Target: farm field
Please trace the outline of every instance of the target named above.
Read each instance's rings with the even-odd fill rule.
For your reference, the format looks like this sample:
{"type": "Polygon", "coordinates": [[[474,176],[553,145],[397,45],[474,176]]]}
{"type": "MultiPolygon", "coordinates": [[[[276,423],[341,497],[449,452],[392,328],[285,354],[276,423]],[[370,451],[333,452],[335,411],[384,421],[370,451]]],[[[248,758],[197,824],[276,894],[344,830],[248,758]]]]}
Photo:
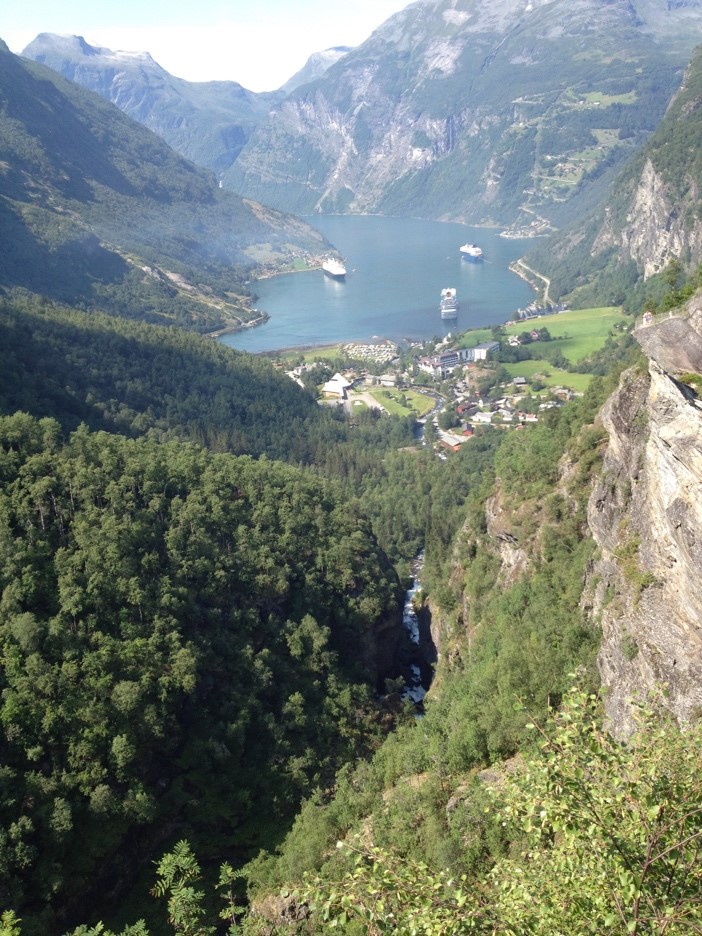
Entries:
{"type": "Polygon", "coordinates": [[[582,360],[601,348],[612,330],[616,326],[628,326],[631,320],[624,315],[617,306],[591,309],[575,310],[528,320],[506,326],[505,330],[508,335],[518,335],[533,328],[546,327],[554,340],[548,343],[548,348],[559,348],[567,359],[573,363],[582,360]]]}

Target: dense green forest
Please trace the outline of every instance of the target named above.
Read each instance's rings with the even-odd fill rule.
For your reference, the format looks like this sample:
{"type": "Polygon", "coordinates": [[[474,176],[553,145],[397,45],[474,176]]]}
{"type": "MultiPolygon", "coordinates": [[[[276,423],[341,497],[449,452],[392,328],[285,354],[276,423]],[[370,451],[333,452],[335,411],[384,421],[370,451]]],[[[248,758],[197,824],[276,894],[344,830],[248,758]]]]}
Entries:
{"type": "MultiPolygon", "coordinates": [[[[126,436],[100,430],[112,417],[98,404],[96,431],[74,422],[82,415],[55,395],[59,418],[8,415],[0,423],[3,705],[2,848],[3,936],[74,932],[79,936],[107,934],[100,917],[125,936],[161,933],[363,933],[531,933],[632,932],[695,932],[697,811],[688,804],[698,793],[698,741],[646,714],[638,745],[623,748],[602,732],[594,660],[599,634],[583,617],[582,582],[592,551],[584,515],[590,478],[597,472],[603,439],[595,417],[623,367],[638,361],[632,344],[622,338],[620,354],[603,353],[616,370],[592,382],[588,394],[521,433],[488,432],[455,461],[452,478],[464,485],[460,502],[431,505],[433,479],[420,451],[402,444],[401,425],[382,457],[374,421],[352,430],[309,400],[309,429],[321,439],[295,467],[268,458],[264,431],[256,459],[211,451],[191,440],[175,388],[167,423],[124,421],[126,436]],[[379,635],[397,612],[401,587],[370,526],[392,526],[390,502],[402,490],[427,493],[417,527],[434,533],[435,583],[428,586],[449,635],[431,702],[420,721],[372,692],[379,635]],[[506,581],[484,506],[490,494],[510,516],[510,533],[528,557],[525,573],[506,581]],[[385,463],[361,498],[350,496],[378,460],[385,463]],[[317,466],[332,432],[343,458],[317,466]],[[597,839],[598,861],[588,860],[589,844],[597,839]],[[665,800],[670,818],[663,821],[656,805],[665,800]]],[[[264,377],[276,391],[289,385],[271,367],[191,335],[93,317],[100,342],[85,329],[83,356],[131,336],[130,357],[159,360],[148,338],[167,355],[188,349],[193,370],[232,383],[264,377]]],[[[73,400],[94,392],[97,403],[119,388],[120,357],[113,369],[96,367],[73,400]]],[[[74,325],[79,334],[76,313],[43,308],[41,324],[74,325]]],[[[42,329],[55,356],[47,380],[67,352],[50,328],[42,329]]],[[[408,547],[413,531],[386,530],[386,540],[408,547]]],[[[19,310],[5,307],[6,320],[19,326],[19,310]]]]}
{"type": "Polygon", "coordinates": [[[329,484],[279,462],[210,454],[196,445],[133,440],[80,428],[64,444],[56,421],[17,415],[0,421],[0,549],[2,553],[2,902],[20,908],[34,920],[30,932],[45,932],[95,900],[95,890],[113,887],[139,857],[184,828],[193,831],[212,854],[223,848],[238,856],[275,833],[276,824],[289,819],[302,794],[330,782],[340,764],[368,749],[378,736],[380,715],[370,693],[380,627],[397,627],[398,581],[364,519],[348,507],[329,484]]]}
{"type": "Polygon", "coordinates": [[[428,550],[428,576],[439,579],[438,568],[461,521],[460,507],[485,472],[498,435],[488,432],[471,451],[443,466],[430,451],[415,445],[413,421],[396,418],[382,419],[369,411],[357,417],[353,427],[316,403],[314,395],[274,370],[268,362],[173,328],[158,328],[94,313],[86,314],[26,295],[22,300],[0,302],[0,408],[8,414],[18,410],[58,419],[66,432],[84,423],[91,428],[154,438],[191,440],[214,450],[273,458],[308,467],[342,483],[348,499],[358,499],[359,507],[370,517],[378,540],[403,572],[422,546],[428,550]]]}
{"type": "Polygon", "coordinates": [[[4,900],[21,911],[29,932],[58,932],[87,898],[110,915],[110,899],[97,900],[93,885],[121,895],[142,869],[134,854],[151,859],[183,828],[210,855],[226,848],[237,864],[263,844],[274,845],[303,796],[332,780],[334,768],[375,746],[398,717],[373,699],[383,676],[398,676],[405,656],[399,622],[400,583],[378,542],[403,573],[421,545],[427,548],[427,581],[439,584],[465,504],[488,484],[500,433],[489,431],[467,452],[444,466],[431,451],[416,445],[408,421],[364,415],[347,425],[268,363],[189,333],[68,309],[27,296],[0,308],[0,408],[9,415],[3,423],[3,623],[7,637],[4,678],[7,848],[4,900]],[[359,607],[347,613],[329,564],[336,562],[359,607]],[[203,817],[218,814],[230,784],[215,778],[232,768],[239,791],[214,825],[203,817]],[[323,723],[312,715],[320,705],[334,712],[326,756],[323,723]],[[270,757],[280,765],[255,793],[249,788],[270,757]],[[298,658],[311,653],[320,672],[294,675],[298,658]],[[31,816],[13,811],[28,798],[37,805],[31,816]],[[352,517],[355,531],[348,551],[343,530],[352,517]],[[39,679],[43,688],[39,699],[28,698],[39,679]],[[244,621],[234,637],[227,630],[240,617],[244,621]],[[86,848],[75,850],[76,836],[86,836],[86,848]],[[212,659],[225,659],[209,674],[212,659]]]}
{"type": "MultiPolygon", "coordinates": [[[[2,505],[3,589],[4,900],[24,917],[23,932],[61,932],[85,917],[130,920],[111,901],[148,888],[148,866],[183,837],[210,869],[222,854],[236,867],[266,849],[245,871],[250,900],[311,870],[329,874],[326,856],[334,841],[371,820],[376,846],[413,851],[436,867],[477,875],[501,854],[503,835],[480,819],[480,796],[456,812],[446,810],[457,777],[517,752],[525,744],[527,715],[513,710],[518,695],[543,719],[566,691],[577,666],[593,686],[597,634],[585,625],[579,605],[584,567],[592,553],[584,525],[584,500],[601,437],[590,425],[614,380],[595,379],[587,396],[521,434],[489,430],[446,463],[414,442],[407,421],[366,415],[347,425],[269,364],[191,334],[71,310],[28,298],[2,307],[2,409],[32,413],[3,419],[2,505]],[[401,586],[390,560],[402,572],[420,545],[428,547],[425,587],[457,632],[433,701],[421,723],[376,699],[373,691],[404,653],[397,627],[401,586]],[[513,528],[533,556],[529,575],[506,586],[485,523],[485,502],[499,476],[502,499],[522,518],[513,528]],[[558,491],[558,463],[565,450],[578,467],[568,485],[558,491]],[[303,799],[307,802],[285,842],[279,841],[303,799]],[[405,786],[407,775],[431,775],[431,783],[405,786]],[[477,822],[478,838],[466,849],[465,831],[477,822]],[[460,631],[475,632],[468,655],[460,631]]],[[[133,896],[128,903],[159,932],[158,912],[133,896]]],[[[603,352],[621,368],[632,357],[629,353],[603,352]]]]}

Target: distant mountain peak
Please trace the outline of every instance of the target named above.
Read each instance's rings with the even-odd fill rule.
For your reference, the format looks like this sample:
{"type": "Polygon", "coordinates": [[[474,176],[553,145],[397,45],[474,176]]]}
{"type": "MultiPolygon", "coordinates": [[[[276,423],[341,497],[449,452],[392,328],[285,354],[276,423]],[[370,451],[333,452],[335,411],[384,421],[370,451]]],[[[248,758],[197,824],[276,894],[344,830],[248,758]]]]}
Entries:
{"type": "Polygon", "coordinates": [[[348,46],[336,46],[312,54],[303,67],[282,86],[281,90],[288,93],[301,86],[319,78],[332,66],[353,49],[348,46]]]}
{"type": "Polygon", "coordinates": [[[83,36],[72,34],[60,34],[44,32],[39,34],[23,51],[22,56],[42,63],[51,64],[44,59],[53,58],[61,54],[70,59],[98,59],[114,61],[129,61],[137,63],[147,63],[154,68],[161,68],[147,51],[126,51],[120,50],[114,51],[106,47],[90,44],[83,36]]]}
{"type": "Polygon", "coordinates": [[[41,33],[23,50],[23,57],[40,63],[109,100],[130,116],[160,135],[172,146],[188,158],[214,171],[221,177],[232,164],[256,125],[268,111],[273,94],[255,94],[234,81],[190,82],[172,75],[152,58],[149,52],[114,50],[88,43],[82,36],[41,33]]]}

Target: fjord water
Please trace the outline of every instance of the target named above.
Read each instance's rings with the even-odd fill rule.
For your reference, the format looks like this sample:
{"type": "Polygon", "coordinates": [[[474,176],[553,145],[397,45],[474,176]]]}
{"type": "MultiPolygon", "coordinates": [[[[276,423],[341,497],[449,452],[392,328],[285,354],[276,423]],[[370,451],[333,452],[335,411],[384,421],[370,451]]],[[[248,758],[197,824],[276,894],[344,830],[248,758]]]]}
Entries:
{"type": "Polygon", "coordinates": [[[510,262],[525,253],[531,241],[503,239],[495,229],[472,228],[459,224],[373,216],[318,216],[308,219],[346,259],[347,281],[333,281],[317,270],[278,276],[256,282],[253,287],[259,298],[255,306],[271,315],[267,324],[221,337],[223,342],[238,349],[255,352],[380,337],[394,339],[427,339],[473,328],[502,323],[535,297],[531,287],[508,269],[510,262]],[[456,287],[459,309],[457,321],[442,321],[439,312],[440,293],[443,287],[456,287]],[[486,259],[478,265],[461,260],[459,249],[466,241],[479,244],[486,259]]]}

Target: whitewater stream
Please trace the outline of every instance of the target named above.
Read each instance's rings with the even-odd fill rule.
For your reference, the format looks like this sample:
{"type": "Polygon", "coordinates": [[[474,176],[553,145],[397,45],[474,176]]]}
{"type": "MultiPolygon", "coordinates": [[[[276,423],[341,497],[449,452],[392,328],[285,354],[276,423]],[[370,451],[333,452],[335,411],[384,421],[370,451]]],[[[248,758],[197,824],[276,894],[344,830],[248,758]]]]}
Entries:
{"type": "MultiPolygon", "coordinates": [[[[403,625],[411,642],[417,649],[417,653],[420,654],[420,623],[414,607],[414,598],[421,589],[421,582],[419,577],[424,563],[424,555],[422,551],[417,557],[412,566],[413,579],[411,587],[406,591],[403,612],[403,625]]],[[[427,690],[423,683],[422,669],[416,662],[409,665],[410,675],[405,682],[405,687],[402,693],[403,698],[409,699],[419,707],[422,705],[427,690]]]]}

